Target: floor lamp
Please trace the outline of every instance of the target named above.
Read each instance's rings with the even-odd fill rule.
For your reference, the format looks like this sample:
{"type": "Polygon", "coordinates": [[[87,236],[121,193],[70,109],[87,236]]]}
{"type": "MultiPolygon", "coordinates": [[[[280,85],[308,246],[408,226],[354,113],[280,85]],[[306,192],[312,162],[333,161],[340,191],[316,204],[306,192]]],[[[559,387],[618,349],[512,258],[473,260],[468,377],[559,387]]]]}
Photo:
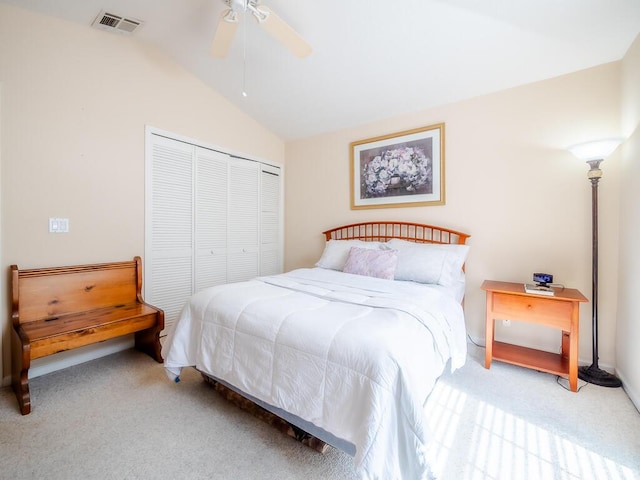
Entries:
{"type": "Polygon", "coordinates": [[[612,139],[585,143],[569,147],[569,151],[578,158],[587,162],[590,167],[587,176],[591,183],[592,191],[592,364],[588,366],[581,366],[578,370],[579,378],[589,383],[607,387],[621,387],[621,381],[614,375],[599,368],[598,363],[598,183],[602,175],[602,171],[599,167],[600,163],[614,151],[622,141],[618,139],[612,139]]]}

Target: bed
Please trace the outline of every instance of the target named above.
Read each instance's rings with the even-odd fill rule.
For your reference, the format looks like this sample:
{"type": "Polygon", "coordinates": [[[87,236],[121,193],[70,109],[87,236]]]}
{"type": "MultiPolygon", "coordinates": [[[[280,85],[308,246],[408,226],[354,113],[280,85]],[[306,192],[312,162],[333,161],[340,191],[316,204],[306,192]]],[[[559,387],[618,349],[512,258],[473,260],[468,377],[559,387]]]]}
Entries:
{"type": "Polygon", "coordinates": [[[447,365],[453,371],[464,364],[466,356],[466,335],[462,305],[464,294],[464,264],[468,251],[467,234],[441,227],[407,222],[369,222],[341,226],[325,232],[325,248],[315,267],[206,289],[191,296],[162,347],[168,376],[178,382],[181,369],[195,366],[202,374],[317,438],[353,456],[355,470],[362,479],[430,478],[429,455],[429,429],[422,409],[430,392],[447,365]]]}

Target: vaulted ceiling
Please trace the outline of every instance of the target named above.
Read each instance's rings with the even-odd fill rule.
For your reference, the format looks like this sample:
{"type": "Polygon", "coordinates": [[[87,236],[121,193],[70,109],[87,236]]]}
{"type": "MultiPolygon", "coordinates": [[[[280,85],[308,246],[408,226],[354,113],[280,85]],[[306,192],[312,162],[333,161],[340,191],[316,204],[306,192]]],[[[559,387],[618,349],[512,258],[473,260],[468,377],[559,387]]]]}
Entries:
{"type": "Polygon", "coordinates": [[[266,127],[287,141],[404,114],[560,75],[621,59],[640,31],[640,0],[288,0],[260,0],[311,44],[312,54],[298,59],[253,19],[239,8],[238,29],[226,58],[215,58],[208,54],[221,14],[230,7],[222,0],[0,0],[1,1],[90,27],[101,11],[143,21],[143,25],[129,38],[154,45],[266,127]]]}

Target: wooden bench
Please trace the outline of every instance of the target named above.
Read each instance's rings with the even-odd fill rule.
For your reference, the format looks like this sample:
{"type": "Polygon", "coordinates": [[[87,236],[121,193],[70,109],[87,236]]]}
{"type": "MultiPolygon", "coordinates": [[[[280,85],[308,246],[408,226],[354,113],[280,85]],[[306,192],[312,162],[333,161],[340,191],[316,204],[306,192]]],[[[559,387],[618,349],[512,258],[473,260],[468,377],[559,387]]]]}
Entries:
{"type": "Polygon", "coordinates": [[[148,354],[158,362],[162,363],[159,335],[164,327],[164,311],[144,302],[141,292],[142,282],[142,266],[140,257],[135,257],[132,261],[60,267],[19,270],[16,265],[11,265],[12,285],[12,384],[23,416],[31,412],[28,376],[31,360],[129,334],[135,333],[135,347],[148,354]]]}

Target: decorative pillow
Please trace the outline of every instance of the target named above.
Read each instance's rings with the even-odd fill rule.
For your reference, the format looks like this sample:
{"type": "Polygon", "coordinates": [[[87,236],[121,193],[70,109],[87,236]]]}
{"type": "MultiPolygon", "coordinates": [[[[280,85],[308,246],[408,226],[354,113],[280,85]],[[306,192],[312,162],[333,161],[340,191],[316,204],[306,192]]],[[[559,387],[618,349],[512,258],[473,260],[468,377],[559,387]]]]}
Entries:
{"type": "Polygon", "coordinates": [[[347,260],[344,267],[344,272],[360,275],[393,280],[398,258],[395,250],[376,250],[364,248],[352,247],[349,252],[347,260]]]}
{"type": "Polygon", "coordinates": [[[429,284],[436,284],[451,287],[465,278],[462,269],[469,250],[468,245],[446,244],[430,244],[410,242],[398,239],[391,239],[386,244],[386,248],[390,248],[398,251],[398,260],[395,275],[395,280],[406,280],[429,284]]]}
{"type": "Polygon", "coordinates": [[[317,267],[342,271],[346,262],[351,248],[356,247],[368,249],[380,249],[381,242],[367,242],[359,240],[330,240],[325,244],[325,248],[321,257],[316,264],[317,267]]]}

